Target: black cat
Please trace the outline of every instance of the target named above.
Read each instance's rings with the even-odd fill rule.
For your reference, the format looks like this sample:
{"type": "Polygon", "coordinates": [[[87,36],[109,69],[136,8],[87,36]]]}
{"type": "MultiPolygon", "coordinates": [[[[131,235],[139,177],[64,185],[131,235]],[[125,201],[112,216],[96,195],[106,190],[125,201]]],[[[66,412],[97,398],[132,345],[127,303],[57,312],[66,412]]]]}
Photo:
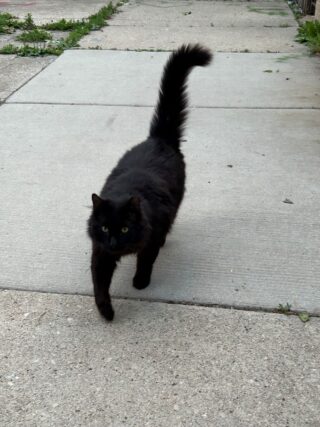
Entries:
{"type": "Polygon", "coordinates": [[[108,178],[99,196],[92,194],[93,211],[88,222],[88,233],[92,240],[92,257],[91,268],[96,304],[101,314],[108,320],[113,320],[114,314],[109,293],[109,288],[116,265],[121,256],[137,252],[137,267],[133,282],[134,288],[141,289],[149,286],[153,265],[175,218],[184,194],[185,184],[185,164],[180,148],[180,143],[187,112],[186,80],[193,66],[204,66],[210,63],[212,56],[209,50],[199,45],[185,45],[172,53],[164,69],[160,89],[158,102],[152,120],[147,140],[135,146],[123,156],[108,178]]]}

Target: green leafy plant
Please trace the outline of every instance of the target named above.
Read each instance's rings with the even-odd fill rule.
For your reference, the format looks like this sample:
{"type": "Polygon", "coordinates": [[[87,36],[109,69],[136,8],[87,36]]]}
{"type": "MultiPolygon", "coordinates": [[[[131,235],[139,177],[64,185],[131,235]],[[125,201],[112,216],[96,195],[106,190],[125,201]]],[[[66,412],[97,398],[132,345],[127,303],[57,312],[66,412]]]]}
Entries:
{"type": "Polygon", "coordinates": [[[36,26],[34,22],[31,14],[29,13],[28,13],[25,19],[22,23],[20,28],[24,29],[25,30],[31,30],[36,28],[36,26]]]}
{"type": "Polygon", "coordinates": [[[43,56],[48,55],[56,55],[56,56],[60,55],[63,51],[60,47],[56,47],[51,45],[46,47],[39,47],[35,46],[25,45],[21,47],[15,46],[11,44],[9,44],[0,49],[0,53],[3,54],[13,54],[24,57],[26,56],[31,57],[43,56]]]}
{"type": "Polygon", "coordinates": [[[310,317],[308,313],[306,312],[302,312],[298,314],[299,319],[304,323],[308,322],[310,319],[310,317]]]}
{"type": "Polygon", "coordinates": [[[64,19],[58,20],[60,21],[48,23],[41,26],[42,29],[53,31],[71,31],[83,25],[83,21],[69,20],[67,20],[63,18],[64,19]]]}
{"type": "Polygon", "coordinates": [[[9,13],[1,13],[0,11],[0,34],[3,34],[10,33],[14,32],[16,28],[19,28],[19,21],[14,16],[9,13]]]}
{"type": "Polygon", "coordinates": [[[16,36],[16,40],[21,41],[25,43],[31,43],[44,42],[48,40],[52,40],[52,35],[48,32],[44,30],[40,29],[34,29],[23,33],[17,37],[16,36]]]}
{"type": "Polygon", "coordinates": [[[301,43],[306,43],[310,49],[312,53],[320,53],[320,21],[307,21],[299,27],[297,36],[296,37],[296,41],[300,42],[301,43]]]}
{"type": "Polygon", "coordinates": [[[291,305],[288,303],[284,304],[286,305],[279,304],[278,308],[278,312],[282,313],[283,314],[289,314],[291,311],[291,305]]]}
{"type": "Polygon", "coordinates": [[[97,13],[92,15],[87,18],[80,21],[69,21],[62,19],[54,23],[46,24],[38,28],[35,25],[32,17],[29,13],[24,21],[14,21],[15,18],[8,14],[3,19],[7,26],[9,20],[13,21],[16,28],[24,29],[28,31],[19,36],[17,39],[26,43],[34,43],[43,42],[48,40],[52,40],[52,35],[44,30],[50,30],[71,31],[65,38],[55,42],[53,41],[42,47],[26,44],[22,47],[16,46],[9,44],[0,49],[0,54],[15,54],[21,56],[32,56],[55,55],[60,55],[66,49],[77,47],[81,38],[92,31],[97,30],[108,24],[107,21],[112,15],[118,11],[118,7],[126,3],[123,1],[113,5],[111,1],[107,6],[101,8],[97,13]]]}

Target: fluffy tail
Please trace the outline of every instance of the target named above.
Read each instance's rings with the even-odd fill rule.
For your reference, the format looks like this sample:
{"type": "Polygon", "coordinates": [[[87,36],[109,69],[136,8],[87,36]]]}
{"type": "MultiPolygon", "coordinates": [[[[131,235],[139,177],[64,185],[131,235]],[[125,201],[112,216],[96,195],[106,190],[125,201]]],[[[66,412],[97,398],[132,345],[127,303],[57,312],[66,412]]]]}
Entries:
{"type": "Polygon", "coordinates": [[[211,62],[212,56],[211,52],[206,48],[198,44],[193,45],[182,45],[179,49],[172,53],[167,62],[164,69],[160,86],[158,102],[151,122],[150,131],[150,136],[166,139],[169,144],[177,148],[179,147],[180,140],[187,115],[186,109],[188,105],[188,101],[186,91],[186,81],[189,74],[194,66],[206,66],[211,62]]]}

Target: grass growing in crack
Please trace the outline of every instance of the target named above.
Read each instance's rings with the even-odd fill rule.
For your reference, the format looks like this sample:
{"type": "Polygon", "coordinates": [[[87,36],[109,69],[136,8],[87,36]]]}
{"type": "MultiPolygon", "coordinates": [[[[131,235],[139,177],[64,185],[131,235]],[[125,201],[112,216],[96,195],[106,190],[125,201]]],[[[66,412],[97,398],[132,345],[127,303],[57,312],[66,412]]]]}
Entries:
{"type": "Polygon", "coordinates": [[[310,321],[310,317],[309,313],[305,312],[302,312],[298,314],[299,319],[304,323],[305,323],[309,321],[310,321]]]}
{"type": "Polygon", "coordinates": [[[56,55],[56,56],[60,55],[63,51],[61,48],[52,46],[42,47],[35,46],[25,45],[21,47],[15,46],[11,44],[8,44],[3,47],[0,51],[1,54],[13,54],[24,57],[28,56],[29,57],[33,57],[49,55],[56,55]]]}
{"type": "Polygon", "coordinates": [[[31,14],[29,13],[28,13],[24,21],[22,22],[20,27],[19,28],[26,30],[32,30],[36,28],[36,26],[34,22],[31,14]]]}
{"type": "Polygon", "coordinates": [[[291,308],[292,306],[288,303],[284,304],[286,305],[279,304],[277,311],[276,309],[277,312],[288,316],[290,315],[294,315],[298,316],[300,320],[304,323],[309,322],[311,317],[309,313],[305,311],[303,312],[292,311],[291,308]]]}
{"type": "Polygon", "coordinates": [[[290,313],[291,311],[291,305],[288,303],[284,304],[286,305],[279,304],[278,308],[278,312],[283,314],[287,314],[286,315],[290,313]]]}
{"type": "Polygon", "coordinates": [[[36,26],[30,13],[27,14],[24,20],[20,20],[16,17],[12,15],[9,13],[1,13],[0,11],[0,34],[9,33],[13,33],[17,29],[28,30],[32,30],[36,28],[36,26]]]}
{"type": "Polygon", "coordinates": [[[312,53],[320,53],[320,21],[309,21],[311,22],[306,22],[299,27],[298,30],[298,34],[296,37],[296,41],[307,44],[307,45],[310,49],[312,53]]]}
{"type": "Polygon", "coordinates": [[[266,8],[258,7],[248,6],[248,10],[251,12],[257,12],[255,13],[265,14],[271,16],[276,16],[274,15],[281,16],[287,16],[288,14],[288,13],[279,8],[266,8]]]}
{"type": "MultiPolygon", "coordinates": [[[[66,49],[77,47],[79,42],[82,37],[88,34],[92,31],[97,30],[108,24],[107,21],[112,15],[118,11],[119,6],[121,6],[127,1],[121,1],[114,5],[110,2],[107,6],[103,7],[95,14],[91,15],[87,18],[80,21],[68,21],[64,19],[36,28],[33,20],[31,14],[28,14],[24,21],[19,21],[10,14],[0,14],[5,16],[2,21],[7,25],[3,25],[4,29],[8,28],[12,33],[17,28],[30,30],[17,38],[21,41],[29,43],[36,43],[52,39],[52,35],[44,30],[54,30],[71,31],[65,39],[50,43],[46,46],[40,47],[35,45],[31,46],[26,44],[22,47],[15,46],[11,44],[7,45],[0,49],[0,54],[15,54],[21,56],[31,56],[60,55],[66,49]],[[44,34],[50,34],[50,39],[44,34]],[[12,25],[7,23],[11,20],[12,25]]],[[[0,21],[0,33],[1,31],[1,19],[0,21]]]]}
{"type": "Polygon", "coordinates": [[[11,33],[15,31],[15,29],[20,28],[19,26],[19,22],[14,16],[9,13],[1,13],[0,11],[0,34],[6,34],[11,33]]]}
{"type": "Polygon", "coordinates": [[[34,29],[23,33],[17,37],[16,36],[16,40],[21,41],[25,43],[31,43],[44,42],[48,40],[52,40],[52,35],[48,32],[44,30],[40,29],[34,29]]]}
{"type": "Polygon", "coordinates": [[[82,26],[83,22],[84,21],[68,20],[64,19],[58,20],[60,21],[45,24],[40,27],[43,29],[53,31],[71,31],[82,26]]]}

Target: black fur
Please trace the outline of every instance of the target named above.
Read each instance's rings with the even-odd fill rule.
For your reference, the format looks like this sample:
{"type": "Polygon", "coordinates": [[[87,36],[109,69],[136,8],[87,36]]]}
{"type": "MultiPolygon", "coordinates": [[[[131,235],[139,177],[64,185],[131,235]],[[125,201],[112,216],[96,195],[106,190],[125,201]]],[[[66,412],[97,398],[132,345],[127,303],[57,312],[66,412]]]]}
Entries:
{"type": "Polygon", "coordinates": [[[133,253],[137,253],[137,268],[133,283],[134,287],[141,289],[147,287],[150,281],[153,265],[172,225],[183,197],[185,185],[185,164],[180,148],[180,142],[186,117],[187,100],[186,91],[186,80],[193,66],[204,66],[210,63],[212,56],[209,50],[199,45],[187,45],[180,48],[171,55],[164,69],[160,87],[159,98],[151,124],[149,137],[143,142],[135,146],[123,156],[108,178],[99,196],[92,194],[93,210],[88,223],[88,232],[93,244],[91,268],[96,304],[102,315],[108,320],[112,320],[114,315],[109,294],[109,288],[114,270],[121,256],[133,253]]]}

